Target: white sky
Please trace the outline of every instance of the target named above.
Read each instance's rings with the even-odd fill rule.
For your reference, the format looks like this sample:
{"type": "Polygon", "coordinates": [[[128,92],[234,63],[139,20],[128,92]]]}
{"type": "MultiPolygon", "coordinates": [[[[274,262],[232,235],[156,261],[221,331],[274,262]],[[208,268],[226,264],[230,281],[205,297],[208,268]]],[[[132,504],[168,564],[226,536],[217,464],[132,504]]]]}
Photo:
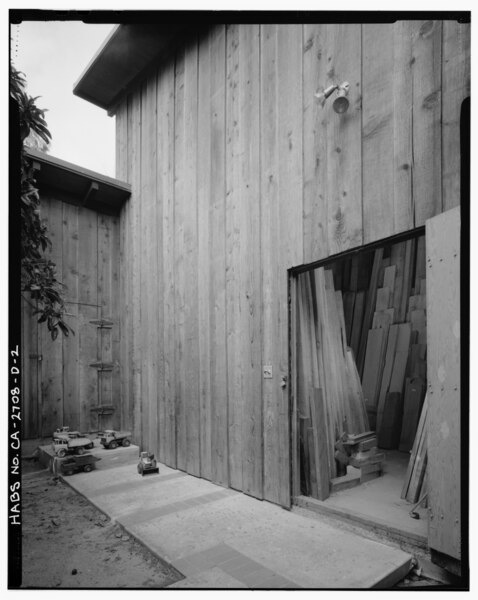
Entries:
{"type": "Polygon", "coordinates": [[[112,177],[115,177],[115,119],[107,115],[106,111],[73,95],[73,87],[96,52],[114,26],[113,24],[85,24],[81,22],[55,21],[40,22],[26,21],[19,25],[13,25],[11,30],[12,46],[12,59],[16,68],[26,75],[28,93],[32,96],[42,96],[35,102],[39,108],[48,109],[45,118],[52,136],[49,154],[112,177]]]}

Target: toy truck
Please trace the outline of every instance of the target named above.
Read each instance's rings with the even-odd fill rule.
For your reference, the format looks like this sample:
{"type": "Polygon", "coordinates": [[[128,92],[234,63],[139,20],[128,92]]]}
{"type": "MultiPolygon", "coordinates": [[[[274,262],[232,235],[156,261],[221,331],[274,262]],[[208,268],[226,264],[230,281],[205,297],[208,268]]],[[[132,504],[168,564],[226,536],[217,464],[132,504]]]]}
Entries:
{"type": "Polygon", "coordinates": [[[60,428],[55,429],[57,430],[52,434],[53,439],[65,438],[69,439],[70,438],[74,438],[85,437],[80,432],[76,431],[70,431],[70,429],[68,426],[64,426],[60,428]]]}
{"type": "Polygon", "coordinates": [[[140,460],[137,467],[138,473],[143,476],[149,473],[159,473],[159,469],[157,466],[157,462],[155,458],[153,453],[145,451],[140,453],[140,460]]]}
{"type": "Polygon", "coordinates": [[[112,449],[117,448],[120,444],[124,447],[128,447],[131,443],[131,432],[127,431],[106,430],[102,432],[100,440],[101,444],[106,448],[112,449]]]}
{"type": "Polygon", "coordinates": [[[53,440],[52,445],[53,450],[56,455],[61,458],[66,456],[68,454],[76,454],[80,455],[84,453],[86,449],[91,449],[95,446],[90,439],[85,437],[73,438],[60,437],[53,440]]]}
{"type": "Polygon", "coordinates": [[[65,459],[61,464],[61,473],[68,476],[80,471],[89,472],[95,468],[94,463],[102,459],[89,454],[84,454],[80,456],[72,456],[65,459]]]}

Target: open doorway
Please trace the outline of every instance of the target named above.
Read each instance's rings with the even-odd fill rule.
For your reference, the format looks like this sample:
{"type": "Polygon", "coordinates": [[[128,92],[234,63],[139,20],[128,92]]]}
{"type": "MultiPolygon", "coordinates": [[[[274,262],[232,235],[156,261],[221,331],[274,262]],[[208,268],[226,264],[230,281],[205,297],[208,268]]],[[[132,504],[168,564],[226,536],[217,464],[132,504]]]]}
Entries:
{"type": "Polygon", "coordinates": [[[427,454],[426,450],[427,378],[426,261],[425,233],[423,228],[410,234],[323,261],[294,274],[292,323],[294,400],[293,447],[296,454],[294,482],[296,502],[369,523],[418,545],[427,546],[427,454]]]}

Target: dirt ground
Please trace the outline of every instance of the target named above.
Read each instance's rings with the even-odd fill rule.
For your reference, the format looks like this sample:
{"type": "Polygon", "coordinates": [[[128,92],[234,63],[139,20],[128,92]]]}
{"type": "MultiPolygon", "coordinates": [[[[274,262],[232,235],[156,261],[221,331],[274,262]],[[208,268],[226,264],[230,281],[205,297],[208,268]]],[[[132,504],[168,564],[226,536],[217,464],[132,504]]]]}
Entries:
{"type": "Polygon", "coordinates": [[[47,589],[54,588],[105,588],[109,589],[126,588],[146,589],[163,588],[181,579],[181,574],[162,562],[66,484],[32,461],[22,461],[22,587],[47,589]]]}

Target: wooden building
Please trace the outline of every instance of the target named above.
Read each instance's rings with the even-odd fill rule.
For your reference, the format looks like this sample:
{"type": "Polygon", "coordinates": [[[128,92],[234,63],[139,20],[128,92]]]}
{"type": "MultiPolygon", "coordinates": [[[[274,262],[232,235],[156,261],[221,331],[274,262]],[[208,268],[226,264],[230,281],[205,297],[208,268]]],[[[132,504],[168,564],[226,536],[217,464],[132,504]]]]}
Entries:
{"type": "Polygon", "coordinates": [[[129,185],[34,150],[28,150],[28,156],[32,159],[36,172],[36,181],[41,193],[41,216],[48,229],[52,245],[50,257],[56,266],[57,279],[65,285],[66,318],[75,335],[59,336],[54,342],[46,327],[38,324],[34,304],[26,298],[22,302],[23,411],[22,434],[24,438],[50,437],[57,427],[67,424],[73,429],[88,431],[120,425],[121,417],[119,366],[120,333],[118,308],[119,298],[119,215],[121,207],[130,195],[129,185]]]}
{"type": "MultiPolygon", "coordinates": [[[[365,248],[425,234],[429,260],[435,260],[440,229],[449,232],[449,253],[435,261],[448,267],[432,284],[440,287],[448,277],[447,300],[429,307],[428,326],[429,456],[428,483],[432,513],[438,515],[430,529],[429,547],[460,562],[460,361],[456,346],[459,333],[458,253],[461,173],[460,125],[463,101],[470,95],[470,25],[452,20],[403,21],[378,24],[233,24],[196,28],[186,25],[122,25],[115,29],[77,83],[75,93],[117,117],[117,177],[131,185],[131,195],[119,213],[119,292],[115,312],[119,319],[117,392],[121,399],[121,427],[133,428],[135,441],[170,466],[288,508],[300,494],[297,379],[297,283],[300,272],[365,248]],[[322,106],[316,92],[348,81],[348,110],[340,115],[333,110],[333,97],[322,106]],[[451,213],[455,229],[447,223],[451,213]]],[[[436,288],[430,288],[427,298],[435,297],[436,288]]]]}

